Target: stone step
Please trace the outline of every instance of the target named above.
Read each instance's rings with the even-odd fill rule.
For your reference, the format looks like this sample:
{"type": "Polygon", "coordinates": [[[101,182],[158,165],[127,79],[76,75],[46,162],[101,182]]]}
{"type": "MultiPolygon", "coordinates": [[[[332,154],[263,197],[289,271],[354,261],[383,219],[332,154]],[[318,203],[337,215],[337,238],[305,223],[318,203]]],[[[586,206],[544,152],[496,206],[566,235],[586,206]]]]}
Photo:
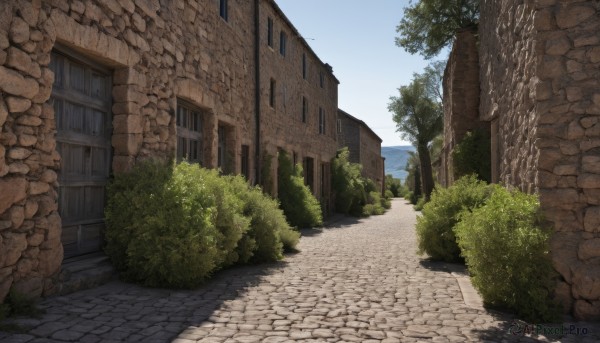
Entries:
{"type": "Polygon", "coordinates": [[[115,269],[110,262],[106,255],[99,253],[72,260],[68,260],[63,264],[60,279],[59,294],[62,295],[81,290],[93,288],[108,282],[117,278],[117,274],[115,269]]]}

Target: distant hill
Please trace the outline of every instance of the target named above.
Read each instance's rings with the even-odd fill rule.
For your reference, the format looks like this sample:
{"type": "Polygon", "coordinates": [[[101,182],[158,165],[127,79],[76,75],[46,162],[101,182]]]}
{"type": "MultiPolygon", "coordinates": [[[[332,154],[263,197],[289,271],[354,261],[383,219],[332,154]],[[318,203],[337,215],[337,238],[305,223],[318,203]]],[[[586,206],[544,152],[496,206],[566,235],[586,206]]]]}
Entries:
{"type": "Polygon", "coordinates": [[[394,146],[390,147],[381,147],[381,154],[385,159],[385,174],[391,174],[395,178],[403,180],[406,178],[407,172],[404,170],[406,166],[407,161],[409,157],[409,151],[415,151],[415,148],[412,146],[394,146]]]}

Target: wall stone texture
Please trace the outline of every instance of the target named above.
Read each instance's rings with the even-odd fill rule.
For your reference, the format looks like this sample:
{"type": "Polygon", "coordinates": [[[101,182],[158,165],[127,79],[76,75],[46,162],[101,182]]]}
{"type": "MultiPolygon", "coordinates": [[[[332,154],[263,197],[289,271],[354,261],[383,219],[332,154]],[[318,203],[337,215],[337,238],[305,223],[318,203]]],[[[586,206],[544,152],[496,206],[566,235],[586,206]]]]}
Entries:
{"type": "MultiPolygon", "coordinates": [[[[219,127],[225,128],[228,164],[228,172],[241,173],[242,144],[249,146],[250,182],[256,182],[255,111],[254,2],[230,0],[228,20],[220,18],[218,2],[182,0],[6,0],[0,2],[0,302],[4,299],[11,287],[30,296],[42,296],[60,292],[59,276],[63,259],[62,234],[58,195],[61,160],[56,141],[57,125],[51,98],[55,76],[51,68],[51,52],[56,51],[89,61],[112,71],[112,173],[124,172],[140,161],[150,158],[171,159],[177,152],[177,135],[176,112],[179,100],[183,100],[203,110],[203,165],[217,168],[219,127]]],[[[299,37],[285,16],[278,14],[276,4],[270,0],[260,0],[261,58],[261,150],[275,152],[280,148],[314,158],[319,162],[328,162],[336,154],[335,121],[337,109],[337,81],[331,72],[299,37]],[[288,33],[288,55],[284,58],[266,46],[266,16],[273,17],[277,31],[282,29],[288,33]],[[272,76],[280,81],[279,86],[275,110],[268,107],[269,80],[272,76]],[[300,121],[302,93],[310,99],[310,120],[305,124],[300,121]],[[327,129],[323,135],[318,132],[318,105],[325,109],[327,129]],[[302,80],[302,53],[308,56],[310,72],[308,80],[302,80]],[[321,71],[325,79],[325,88],[318,85],[321,71]]]]}
{"type": "Polygon", "coordinates": [[[492,163],[496,165],[496,179],[508,186],[513,186],[527,192],[539,194],[542,208],[546,218],[554,228],[551,250],[555,268],[560,275],[556,293],[558,300],[579,319],[600,319],[600,185],[600,122],[600,2],[593,0],[566,1],[552,0],[537,1],[483,0],[481,4],[480,42],[481,76],[481,96],[480,115],[483,120],[492,121],[493,130],[492,163]]]}
{"type": "Polygon", "coordinates": [[[338,149],[347,147],[349,151],[349,161],[353,163],[358,163],[362,165],[362,175],[374,181],[378,190],[385,191],[385,171],[384,160],[381,156],[381,147],[382,139],[373,132],[365,122],[339,109],[337,119],[338,117],[337,139],[338,149]]]}
{"type": "MultiPolygon", "coordinates": [[[[261,87],[261,130],[261,138],[267,149],[263,152],[276,157],[278,149],[286,150],[290,157],[297,156],[297,163],[311,157],[314,161],[313,180],[321,180],[321,164],[328,166],[336,152],[336,143],[335,126],[337,114],[338,90],[339,81],[335,78],[330,67],[322,62],[313,52],[276,4],[263,0],[261,4],[259,33],[261,37],[260,51],[261,87]],[[319,108],[321,108],[325,120],[323,133],[319,133],[319,108]],[[268,19],[273,20],[272,35],[272,46],[268,45],[268,19]],[[271,80],[275,81],[274,105],[270,106],[270,95],[271,80]],[[285,36],[285,54],[281,53],[281,33],[285,36]],[[303,98],[306,99],[306,111],[305,122],[303,122],[303,98]],[[305,72],[303,72],[303,57],[305,65],[305,72]],[[323,81],[321,88],[321,76],[323,81]]],[[[321,187],[326,186],[316,181],[312,190],[318,199],[322,197],[321,187]]],[[[271,175],[277,175],[277,163],[272,163],[271,175]]],[[[273,178],[275,195],[277,180],[273,178]]],[[[326,199],[319,199],[330,202],[331,198],[326,199]]],[[[329,193],[328,188],[325,193],[329,193]]]]}
{"type": "Polygon", "coordinates": [[[442,185],[447,187],[454,182],[454,178],[452,153],[454,146],[460,142],[467,132],[480,129],[485,130],[489,129],[489,124],[479,119],[479,98],[480,90],[479,67],[479,53],[477,43],[476,31],[468,29],[457,33],[444,73],[443,81],[444,137],[444,143],[441,153],[440,169],[438,173],[438,180],[442,185]]]}

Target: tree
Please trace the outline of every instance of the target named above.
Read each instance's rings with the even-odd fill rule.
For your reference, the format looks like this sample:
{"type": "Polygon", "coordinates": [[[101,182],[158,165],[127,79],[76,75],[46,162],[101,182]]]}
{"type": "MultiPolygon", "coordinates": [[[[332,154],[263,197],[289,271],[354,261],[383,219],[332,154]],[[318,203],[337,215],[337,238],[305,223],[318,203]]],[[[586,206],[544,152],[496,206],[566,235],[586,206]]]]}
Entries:
{"type": "Polygon", "coordinates": [[[415,2],[411,1],[411,7],[410,5],[404,9],[404,15],[396,29],[400,36],[396,38],[396,44],[412,54],[419,53],[427,59],[434,57],[445,47],[450,44],[456,32],[461,29],[471,28],[476,30],[479,20],[479,0],[419,0],[415,2]]]}
{"type": "Polygon", "coordinates": [[[402,138],[410,141],[416,147],[420,164],[420,170],[423,193],[427,202],[434,187],[433,175],[429,145],[443,130],[443,113],[439,89],[441,84],[441,77],[440,68],[436,68],[436,64],[428,66],[422,74],[414,74],[412,82],[407,86],[403,86],[399,88],[400,97],[391,97],[388,106],[389,111],[393,113],[393,118],[397,126],[397,131],[401,133],[402,138]]]}

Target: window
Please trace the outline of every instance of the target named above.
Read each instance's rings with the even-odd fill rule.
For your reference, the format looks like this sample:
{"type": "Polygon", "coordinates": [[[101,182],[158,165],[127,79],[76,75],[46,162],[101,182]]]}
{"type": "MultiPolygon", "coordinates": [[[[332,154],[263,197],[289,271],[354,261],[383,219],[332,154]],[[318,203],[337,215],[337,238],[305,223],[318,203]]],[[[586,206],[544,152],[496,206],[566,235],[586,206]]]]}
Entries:
{"type": "Polygon", "coordinates": [[[302,103],[302,122],[305,123],[307,122],[308,104],[307,99],[304,97],[303,96],[302,103]]]}
{"type": "Polygon", "coordinates": [[[323,72],[320,72],[319,77],[320,87],[323,88],[324,88],[324,84],[325,80],[323,72]]]}
{"type": "Polygon", "coordinates": [[[306,80],[307,74],[307,66],[306,55],[307,54],[303,53],[302,58],[302,71],[303,79],[306,80]]]}
{"type": "Polygon", "coordinates": [[[248,179],[250,178],[250,173],[249,162],[250,158],[249,147],[248,145],[242,145],[241,154],[241,174],[245,176],[247,180],[248,179]]]}
{"type": "Polygon", "coordinates": [[[275,106],[275,98],[276,86],[276,82],[273,78],[272,80],[271,78],[270,83],[269,104],[273,109],[275,106]]]}
{"type": "Polygon", "coordinates": [[[220,168],[222,172],[226,172],[226,137],[226,130],[224,126],[220,125],[218,127],[218,165],[217,163],[218,168],[220,168]]]}
{"type": "Polygon", "coordinates": [[[202,112],[198,109],[184,102],[178,101],[176,122],[177,128],[177,159],[182,160],[184,159],[190,162],[194,162],[202,164],[202,112]]]}
{"type": "Polygon", "coordinates": [[[220,5],[220,16],[226,21],[228,21],[228,0],[221,0],[219,1],[220,5]]]}
{"type": "Polygon", "coordinates": [[[286,50],[287,36],[285,32],[281,31],[280,34],[280,54],[283,56],[287,55],[286,54],[286,50]]]}
{"type": "Polygon", "coordinates": [[[325,116],[324,111],[320,106],[319,108],[319,134],[325,134],[325,116]]]}
{"type": "Polygon", "coordinates": [[[311,190],[311,192],[314,192],[314,159],[307,156],[304,160],[304,167],[303,165],[305,179],[305,183],[311,190]]]}
{"type": "Polygon", "coordinates": [[[342,132],[342,126],[341,119],[337,119],[337,132],[340,133],[342,132]]]}
{"type": "Polygon", "coordinates": [[[268,46],[273,47],[273,22],[272,18],[269,17],[268,20],[268,33],[267,38],[268,46]]]}

